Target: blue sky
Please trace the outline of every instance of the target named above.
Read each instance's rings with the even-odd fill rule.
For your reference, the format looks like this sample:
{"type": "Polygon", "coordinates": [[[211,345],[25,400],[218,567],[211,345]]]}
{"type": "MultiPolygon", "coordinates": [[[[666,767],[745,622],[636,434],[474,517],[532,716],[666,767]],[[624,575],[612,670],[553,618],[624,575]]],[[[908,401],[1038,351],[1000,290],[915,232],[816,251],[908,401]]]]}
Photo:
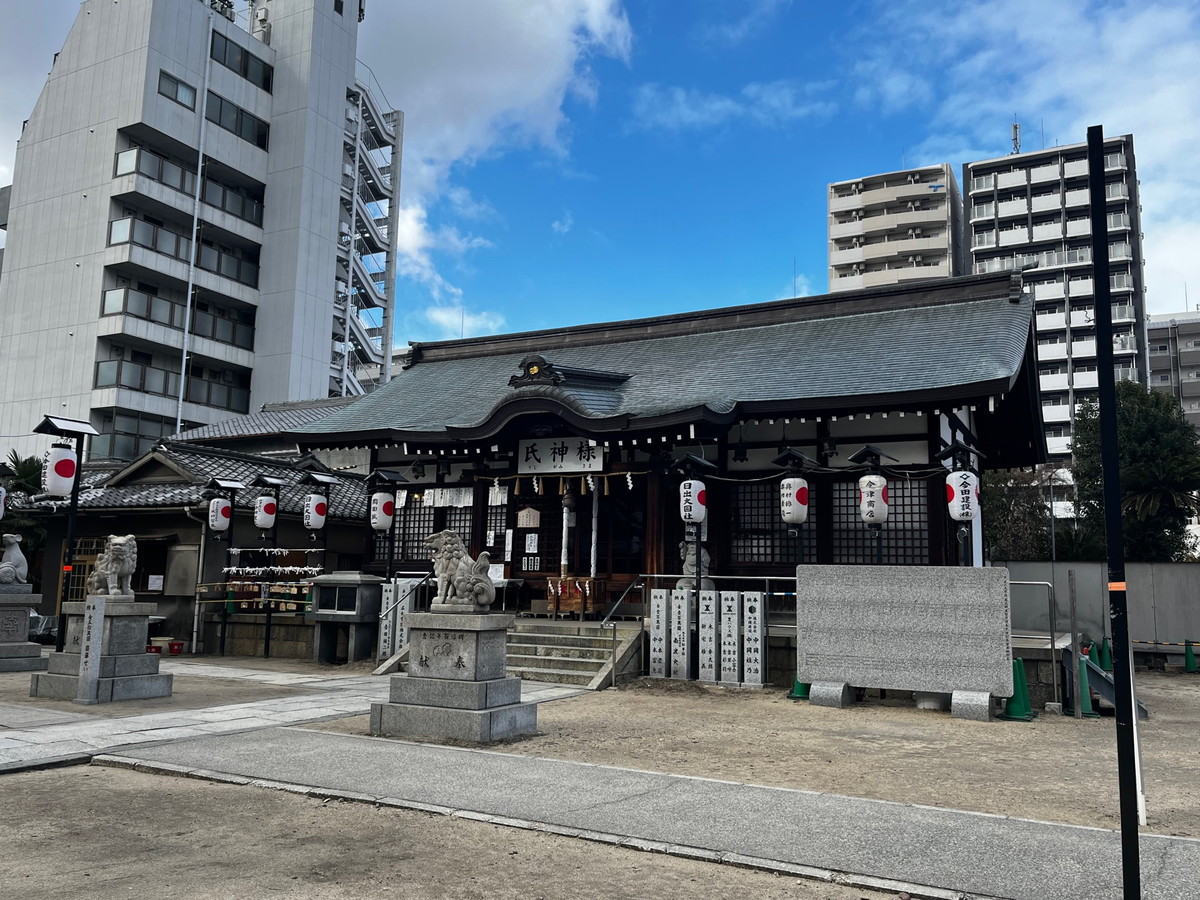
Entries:
{"type": "MultiPolygon", "coordinates": [[[[406,111],[399,341],[561,326],[776,299],[826,290],[826,183],[918,164],[967,161],[1006,154],[1014,117],[1023,125],[1025,149],[1084,141],[1087,125],[1104,124],[1107,134],[1133,132],[1142,184],[1149,310],[1183,310],[1185,288],[1200,302],[1200,158],[1193,150],[1200,113],[1200,6],[1196,2],[1048,0],[851,0],[835,4],[809,0],[370,0],[359,55],[374,71],[390,103],[406,111]]],[[[0,184],[10,180],[13,143],[78,6],[69,0],[44,0],[37,4],[5,4],[6,28],[0,36],[0,184]]]]}

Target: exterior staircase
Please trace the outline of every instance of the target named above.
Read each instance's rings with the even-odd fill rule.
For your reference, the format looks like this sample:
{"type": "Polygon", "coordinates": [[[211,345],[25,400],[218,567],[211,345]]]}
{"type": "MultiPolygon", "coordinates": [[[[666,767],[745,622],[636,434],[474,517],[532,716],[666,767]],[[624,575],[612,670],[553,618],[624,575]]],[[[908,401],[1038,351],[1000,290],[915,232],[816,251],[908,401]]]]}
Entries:
{"type": "MultiPolygon", "coordinates": [[[[509,675],[535,681],[576,685],[593,690],[601,689],[611,684],[611,664],[613,652],[613,630],[594,623],[568,622],[517,618],[507,637],[507,671],[509,675]]],[[[618,669],[622,669],[621,663],[634,651],[642,633],[638,628],[618,625],[616,636],[617,643],[618,669]]]]}

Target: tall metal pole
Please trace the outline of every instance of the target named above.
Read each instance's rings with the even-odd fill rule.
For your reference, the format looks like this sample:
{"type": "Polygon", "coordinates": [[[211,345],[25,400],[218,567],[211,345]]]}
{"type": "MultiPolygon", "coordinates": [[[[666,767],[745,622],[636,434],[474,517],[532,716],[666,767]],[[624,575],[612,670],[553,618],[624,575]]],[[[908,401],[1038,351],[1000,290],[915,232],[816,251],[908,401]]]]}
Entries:
{"type": "Polygon", "coordinates": [[[1111,624],[1112,628],[1119,799],[1122,856],[1123,896],[1127,900],[1141,900],[1138,822],[1138,758],[1134,696],[1132,655],[1128,629],[1126,579],[1121,510],[1111,307],[1103,126],[1090,126],[1087,133],[1098,381],[1101,458],[1111,624]]]}

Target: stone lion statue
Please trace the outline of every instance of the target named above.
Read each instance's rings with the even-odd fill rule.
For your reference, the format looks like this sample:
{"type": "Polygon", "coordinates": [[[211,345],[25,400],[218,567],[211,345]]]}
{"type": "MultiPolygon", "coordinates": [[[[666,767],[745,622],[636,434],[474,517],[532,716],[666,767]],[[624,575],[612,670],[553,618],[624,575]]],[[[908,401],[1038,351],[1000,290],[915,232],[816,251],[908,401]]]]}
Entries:
{"type": "Polygon", "coordinates": [[[135,535],[130,534],[125,536],[110,535],[107,539],[104,551],[98,556],[88,580],[88,594],[133,595],[132,576],[137,566],[137,547],[135,535]]]}
{"type": "MultiPolygon", "coordinates": [[[[685,577],[679,580],[675,586],[677,590],[695,590],[697,568],[696,563],[696,541],[681,541],[679,545],[682,564],[682,571],[685,577]]],[[[710,556],[707,550],[701,545],[701,560],[704,573],[710,572],[710,556]]],[[[701,590],[716,590],[716,584],[711,578],[701,577],[701,590]]]]}
{"type": "Polygon", "coordinates": [[[473,612],[485,610],[495,600],[495,587],[488,574],[490,559],[488,552],[481,552],[477,561],[470,558],[460,534],[452,530],[444,530],[426,538],[426,544],[431,547],[437,589],[434,605],[456,608],[452,611],[473,612]]]}
{"type": "Polygon", "coordinates": [[[28,582],[28,564],[19,545],[22,540],[21,535],[11,534],[3,534],[2,539],[2,555],[0,555],[0,584],[23,584],[28,582]]]}

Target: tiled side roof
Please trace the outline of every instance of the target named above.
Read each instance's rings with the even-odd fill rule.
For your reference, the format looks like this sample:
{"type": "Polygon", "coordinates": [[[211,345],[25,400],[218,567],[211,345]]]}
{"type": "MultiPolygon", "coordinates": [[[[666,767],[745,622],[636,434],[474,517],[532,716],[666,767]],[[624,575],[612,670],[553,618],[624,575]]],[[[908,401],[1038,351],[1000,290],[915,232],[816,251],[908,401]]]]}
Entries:
{"type": "Polygon", "coordinates": [[[266,404],[260,411],[185,431],[175,436],[170,440],[190,442],[275,435],[316,422],[356,401],[360,397],[335,397],[311,400],[266,404]]]}
{"type": "MultiPolygon", "coordinates": [[[[125,509],[182,506],[195,506],[203,502],[201,495],[211,477],[239,481],[247,485],[260,474],[283,478],[291,485],[280,490],[280,512],[298,514],[302,512],[304,497],[312,488],[295,484],[301,473],[292,466],[271,458],[167,441],[148,455],[169,463],[194,475],[195,481],[163,480],[157,477],[138,481],[137,462],[117,473],[107,473],[101,483],[81,489],[79,503],[80,508],[103,509],[125,509]]],[[[340,482],[330,490],[330,515],[339,517],[360,518],[366,515],[365,491],[362,479],[351,475],[337,474],[340,482]]],[[[238,493],[237,504],[239,508],[252,508],[257,492],[252,487],[238,493]]]]}
{"type": "MultiPolygon", "coordinates": [[[[713,325],[657,336],[655,327],[631,328],[638,323],[619,323],[591,343],[545,336],[544,356],[555,365],[585,367],[628,373],[632,377],[609,391],[580,390],[561,385],[547,391],[584,418],[598,420],[625,415],[634,429],[639,421],[701,407],[724,414],[743,404],[786,400],[814,406],[870,397],[886,404],[888,395],[945,391],[999,383],[1003,391],[1020,370],[1030,334],[1032,303],[1014,302],[1008,278],[967,279],[966,300],[873,308],[871,303],[822,304],[814,314],[791,302],[778,306],[779,318],[771,320],[772,304],[749,308],[745,325],[740,317],[714,317],[713,325]]],[[[416,363],[383,387],[349,407],[296,431],[298,437],[382,430],[429,433],[477,426],[499,407],[531,390],[507,385],[528,349],[515,345],[512,352],[495,352],[505,346],[501,339],[490,345],[478,342],[479,355],[444,353],[416,363]]]]}

